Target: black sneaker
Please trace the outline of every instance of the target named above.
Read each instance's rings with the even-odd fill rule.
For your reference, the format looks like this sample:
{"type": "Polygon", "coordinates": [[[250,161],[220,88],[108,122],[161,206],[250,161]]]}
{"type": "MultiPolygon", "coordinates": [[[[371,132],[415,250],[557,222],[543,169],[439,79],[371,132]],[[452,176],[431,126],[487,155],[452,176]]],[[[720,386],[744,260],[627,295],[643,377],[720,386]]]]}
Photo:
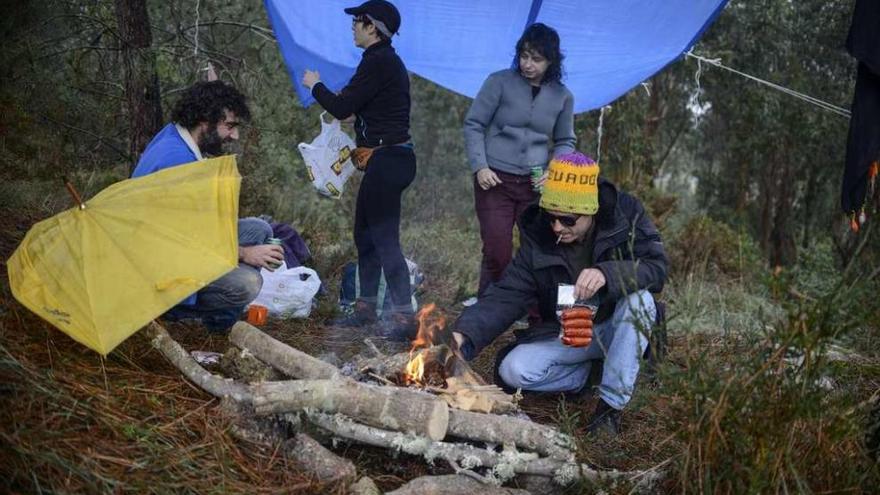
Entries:
{"type": "Polygon", "coordinates": [[[621,411],[609,406],[604,400],[599,399],[595,410],[588,423],[587,430],[587,435],[592,436],[599,436],[616,437],[620,432],[621,411]]]}
{"type": "Polygon", "coordinates": [[[376,311],[375,305],[359,300],[355,302],[352,313],[332,320],[330,324],[334,326],[349,327],[361,327],[373,324],[377,322],[376,311]]]}

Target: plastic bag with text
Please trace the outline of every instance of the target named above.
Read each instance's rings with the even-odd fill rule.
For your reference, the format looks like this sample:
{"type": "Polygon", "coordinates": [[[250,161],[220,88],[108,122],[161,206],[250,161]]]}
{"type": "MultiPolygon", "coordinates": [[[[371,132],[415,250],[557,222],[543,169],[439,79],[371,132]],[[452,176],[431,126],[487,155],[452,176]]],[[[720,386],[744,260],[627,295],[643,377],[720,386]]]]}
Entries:
{"type": "Polygon", "coordinates": [[[355,148],[355,142],[341,128],[339,120],[332,119],[329,123],[325,122],[325,111],[320,115],[321,133],[310,143],[299,143],[298,148],[306,165],[311,182],[320,194],[337,199],[341,197],[346,182],[356,169],[351,160],[351,155],[355,148]]]}

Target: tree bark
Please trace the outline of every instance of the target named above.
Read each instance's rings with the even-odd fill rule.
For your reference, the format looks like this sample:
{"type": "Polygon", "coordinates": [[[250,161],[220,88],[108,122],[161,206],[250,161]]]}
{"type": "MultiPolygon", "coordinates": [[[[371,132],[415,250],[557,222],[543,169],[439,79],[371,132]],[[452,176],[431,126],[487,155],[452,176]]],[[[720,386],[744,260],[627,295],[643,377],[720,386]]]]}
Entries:
{"type": "Polygon", "coordinates": [[[335,454],[306,434],[298,431],[291,432],[290,423],[273,418],[259,418],[254,415],[253,407],[228,399],[222,399],[220,408],[233,419],[234,423],[230,431],[236,438],[261,445],[274,450],[278,449],[288,459],[293,461],[323,484],[340,486],[343,490],[354,482],[357,472],[352,462],[335,454]]]}
{"type": "Polygon", "coordinates": [[[241,348],[249,351],[260,360],[289,376],[296,378],[309,379],[342,379],[339,368],[313,357],[275,339],[244,321],[240,321],[234,325],[229,336],[229,341],[241,348]]]}
{"type": "Polygon", "coordinates": [[[351,461],[338,456],[304,433],[297,433],[295,437],[284,442],[284,450],[286,455],[323,482],[328,483],[340,483],[348,487],[356,478],[357,470],[351,461]]]}
{"type": "Polygon", "coordinates": [[[456,437],[498,444],[514,445],[529,450],[560,460],[569,460],[573,458],[574,443],[572,439],[555,429],[535,423],[511,417],[479,413],[450,409],[450,414],[448,434],[456,437]]]}
{"type": "Polygon", "coordinates": [[[454,474],[452,475],[430,476],[423,476],[412,480],[395,490],[386,493],[386,495],[530,495],[528,491],[519,489],[507,488],[484,484],[468,476],[454,474]]]}
{"type": "Polygon", "coordinates": [[[450,460],[468,469],[480,467],[493,468],[491,475],[499,482],[505,482],[517,474],[526,474],[550,477],[558,484],[566,485],[578,479],[634,482],[639,488],[648,489],[662,476],[658,470],[664,463],[654,468],[643,471],[598,471],[584,464],[577,464],[556,459],[542,458],[533,453],[507,452],[496,452],[463,444],[440,442],[432,442],[427,439],[371,427],[357,423],[339,415],[333,416],[314,411],[307,411],[305,415],[309,422],[340,437],[368,445],[390,449],[397,449],[412,455],[420,455],[432,462],[437,459],[450,460]]]}
{"type": "Polygon", "coordinates": [[[253,395],[250,387],[212,374],[199,365],[183,347],[169,336],[168,332],[156,322],[151,322],[143,331],[150,340],[154,348],[158,350],[176,367],[183,373],[185,377],[212,395],[219,398],[228,397],[233,399],[237,402],[248,404],[253,403],[253,395]]]}
{"type": "Polygon", "coordinates": [[[152,39],[146,0],[115,0],[116,14],[119,34],[125,89],[126,112],[129,124],[129,149],[132,168],[149,142],[162,126],[161,98],[154,51],[151,47],[152,39]]]}
{"type": "Polygon", "coordinates": [[[310,380],[308,381],[268,382],[254,386],[254,404],[256,413],[261,415],[302,411],[308,408],[317,409],[331,414],[340,413],[366,424],[396,431],[409,432],[439,441],[446,435],[449,421],[449,412],[446,403],[440,399],[430,395],[400,388],[372,386],[347,380],[310,380]]]}

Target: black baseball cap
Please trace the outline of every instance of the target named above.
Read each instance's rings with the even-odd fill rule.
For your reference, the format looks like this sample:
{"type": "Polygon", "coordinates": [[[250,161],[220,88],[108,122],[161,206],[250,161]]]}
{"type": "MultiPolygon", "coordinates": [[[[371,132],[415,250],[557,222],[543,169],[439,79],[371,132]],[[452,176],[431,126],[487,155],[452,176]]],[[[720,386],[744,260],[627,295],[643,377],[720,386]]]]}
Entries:
{"type": "Polygon", "coordinates": [[[399,12],[395,6],[386,0],[369,0],[356,7],[343,9],[345,13],[353,16],[366,15],[373,20],[379,30],[383,32],[382,27],[387,28],[386,36],[396,34],[399,29],[401,22],[401,18],[399,12]],[[376,24],[381,22],[384,26],[376,24]]]}

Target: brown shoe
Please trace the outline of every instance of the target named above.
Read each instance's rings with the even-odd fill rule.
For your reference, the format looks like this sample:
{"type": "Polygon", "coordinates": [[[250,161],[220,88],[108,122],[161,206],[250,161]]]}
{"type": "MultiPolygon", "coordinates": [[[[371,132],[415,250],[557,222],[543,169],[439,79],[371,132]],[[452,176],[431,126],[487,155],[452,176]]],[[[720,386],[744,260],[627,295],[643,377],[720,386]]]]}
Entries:
{"type": "Polygon", "coordinates": [[[418,323],[413,314],[409,313],[393,313],[387,321],[383,321],[381,332],[382,336],[388,340],[400,342],[405,342],[413,340],[416,336],[418,331],[418,323]]]}
{"type": "Polygon", "coordinates": [[[598,436],[605,436],[609,438],[616,437],[620,432],[621,412],[607,404],[604,400],[599,399],[595,410],[588,422],[587,431],[587,435],[598,436]]]}
{"type": "Polygon", "coordinates": [[[352,313],[348,315],[337,318],[331,321],[331,325],[335,326],[350,327],[361,327],[373,324],[377,322],[376,309],[376,305],[361,300],[357,300],[354,305],[352,313]]]}

